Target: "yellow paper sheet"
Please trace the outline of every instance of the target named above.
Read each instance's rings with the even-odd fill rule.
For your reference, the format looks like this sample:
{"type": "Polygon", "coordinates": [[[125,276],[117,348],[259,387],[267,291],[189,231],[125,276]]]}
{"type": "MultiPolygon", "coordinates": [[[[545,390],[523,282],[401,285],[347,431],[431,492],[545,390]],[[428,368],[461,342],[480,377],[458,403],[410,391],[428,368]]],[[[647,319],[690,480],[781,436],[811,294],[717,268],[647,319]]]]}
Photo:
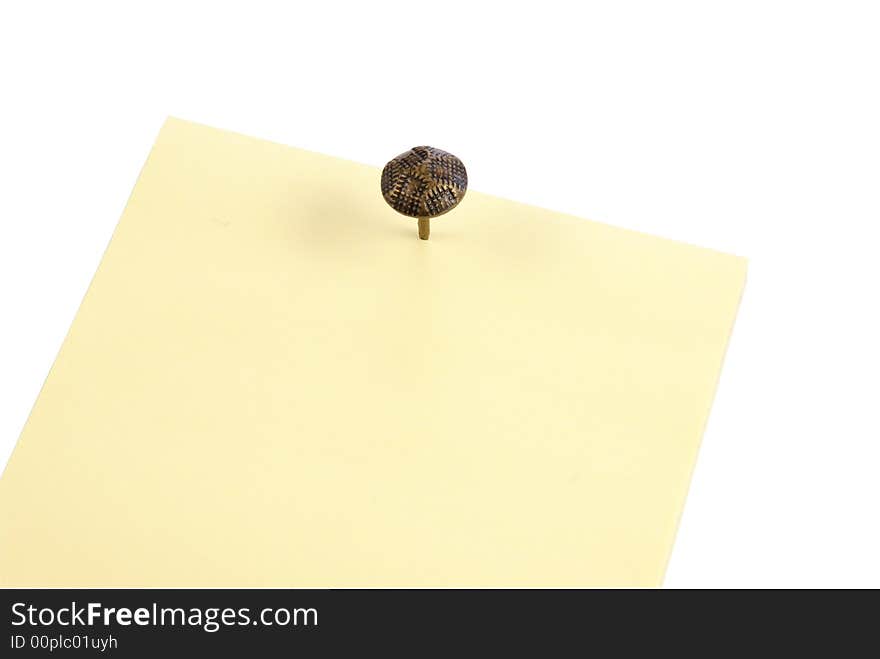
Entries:
{"type": "Polygon", "coordinates": [[[9,586],[544,586],[657,585],[662,581],[747,270],[743,259],[471,192],[456,210],[434,221],[430,242],[417,240],[415,221],[396,214],[381,198],[378,169],[172,119],[164,126],[0,483],[0,585],[9,586]]]}

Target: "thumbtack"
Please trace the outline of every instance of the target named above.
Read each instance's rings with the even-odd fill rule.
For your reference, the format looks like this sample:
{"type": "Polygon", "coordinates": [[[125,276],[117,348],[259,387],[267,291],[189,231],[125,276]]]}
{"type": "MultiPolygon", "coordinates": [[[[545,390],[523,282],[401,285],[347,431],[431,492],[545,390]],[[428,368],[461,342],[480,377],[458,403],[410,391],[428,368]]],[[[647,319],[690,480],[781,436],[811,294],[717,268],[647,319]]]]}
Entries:
{"type": "Polygon", "coordinates": [[[467,187],[467,172],[461,160],[450,153],[428,146],[417,146],[394,158],[384,166],[381,177],[381,188],[384,199],[395,210],[404,215],[417,218],[419,239],[428,240],[430,233],[430,219],[441,215],[453,209],[464,197],[467,187]]]}

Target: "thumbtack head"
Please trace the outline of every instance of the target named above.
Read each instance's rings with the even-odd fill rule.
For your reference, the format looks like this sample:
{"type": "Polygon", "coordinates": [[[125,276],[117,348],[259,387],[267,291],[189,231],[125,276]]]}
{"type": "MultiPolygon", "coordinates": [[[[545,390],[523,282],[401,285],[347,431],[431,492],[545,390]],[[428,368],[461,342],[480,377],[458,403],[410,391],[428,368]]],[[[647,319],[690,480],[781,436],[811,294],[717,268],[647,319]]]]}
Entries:
{"type": "Polygon", "coordinates": [[[439,216],[453,209],[463,198],[467,188],[467,173],[462,161],[450,153],[428,146],[419,146],[401,154],[387,163],[382,171],[381,188],[384,199],[395,210],[410,217],[418,218],[418,230],[420,239],[427,240],[430,233],[430,218],[439,216]]]}

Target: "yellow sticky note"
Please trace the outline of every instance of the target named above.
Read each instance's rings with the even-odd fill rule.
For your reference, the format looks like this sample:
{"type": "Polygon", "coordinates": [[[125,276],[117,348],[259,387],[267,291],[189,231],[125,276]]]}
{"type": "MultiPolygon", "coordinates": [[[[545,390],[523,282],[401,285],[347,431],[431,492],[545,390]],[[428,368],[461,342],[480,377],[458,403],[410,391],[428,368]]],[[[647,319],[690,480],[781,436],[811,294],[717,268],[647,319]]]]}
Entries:
{"type": "Polygon", "coordinates": [[[11,586],[547,586],[652,585],[661,584],[747,271],[742,259],[469,191],[457,209],[434,222],[430,242],[417,239],[415,222],[393,212],[379,194],[379,169],[171,119],[162,130],[0,483],[0,585],[11,586]]]}

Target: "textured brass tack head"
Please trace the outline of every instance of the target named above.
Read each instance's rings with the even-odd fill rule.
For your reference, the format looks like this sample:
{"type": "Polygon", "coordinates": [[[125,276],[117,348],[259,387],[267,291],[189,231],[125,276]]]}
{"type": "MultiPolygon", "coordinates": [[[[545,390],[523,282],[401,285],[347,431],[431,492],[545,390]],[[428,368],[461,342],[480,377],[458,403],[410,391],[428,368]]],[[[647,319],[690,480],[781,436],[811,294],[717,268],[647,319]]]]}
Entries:
{"type": "Polygon", "coordinates": [[[467,188],[467,172],[462,162],[455,156],[442,150],[427,146],[419,146],[411,149],[388,162],[382,171],[381,188],[384,199],[395,210],[405,215],[417,218],[419,237],[426,241],[430,234],[430,218],[444,214],[456,206],[464,196],[467,188]]]}

